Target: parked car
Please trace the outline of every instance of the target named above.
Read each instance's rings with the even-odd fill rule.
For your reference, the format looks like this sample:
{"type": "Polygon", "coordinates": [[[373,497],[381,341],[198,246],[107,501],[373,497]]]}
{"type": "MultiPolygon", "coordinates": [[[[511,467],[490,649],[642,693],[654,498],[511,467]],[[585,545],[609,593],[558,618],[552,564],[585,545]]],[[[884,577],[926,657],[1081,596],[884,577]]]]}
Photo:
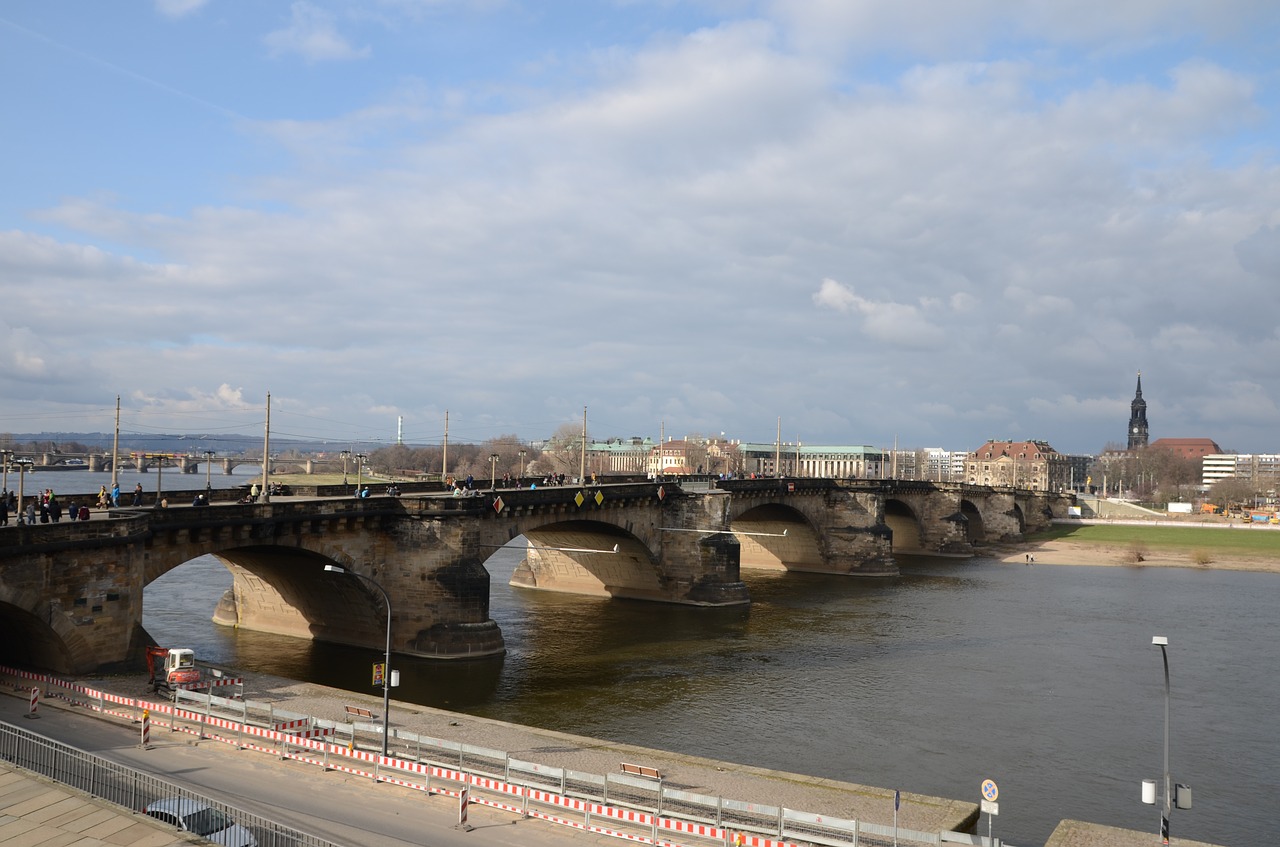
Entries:
{"type": "Polygon", "coordinates": [[[145,807],[145,814],[184,831],[191,832],[223,847],[257,847],[256,840],[250,831],[236,823],[226,814],[200,801],[181,797],[171,797],[158,800],[145,807]]]}

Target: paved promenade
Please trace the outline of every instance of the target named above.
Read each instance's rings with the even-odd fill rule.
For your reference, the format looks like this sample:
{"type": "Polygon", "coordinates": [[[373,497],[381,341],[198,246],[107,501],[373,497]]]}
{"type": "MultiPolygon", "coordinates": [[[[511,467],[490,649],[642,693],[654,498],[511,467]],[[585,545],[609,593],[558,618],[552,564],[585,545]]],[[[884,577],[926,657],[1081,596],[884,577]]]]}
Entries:
{"type": "Polygon", "coordinates": [[[76,790],[0,761],[0,843],[10,847],[174,847],[209,843],[194,836],[179,834],[172,828],[152,819],[82,793],[76,790]]]}

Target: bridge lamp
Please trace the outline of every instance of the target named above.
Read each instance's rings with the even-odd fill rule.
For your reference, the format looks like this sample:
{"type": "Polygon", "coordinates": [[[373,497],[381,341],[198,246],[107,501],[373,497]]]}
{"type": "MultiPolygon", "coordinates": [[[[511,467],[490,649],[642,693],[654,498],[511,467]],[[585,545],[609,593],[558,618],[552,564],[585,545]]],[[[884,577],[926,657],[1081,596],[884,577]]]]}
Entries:
{"type": "Polygon", "coordinates": [[[385,759],[388,753],[389,715],[389,690],[391,679],[390,661],[391,629],[391,606],[388,594],[379,583],[370,577],[332,564],[324,566],[324,571],[340,574],[346,574],[364,580],[372,585],[381,593],[387,614],[386,627],[386,641],[382,679],[384,699],[383,714],[382,755],[385,759]]]}
{"type": "Polygon", "coordinates": [[[527,454],[527,450],[521,449],[518,453],[520,460],[520,477],[522,480],[524,476],[525,464],[525,458],[527,454]]]}
{"type": "Polygon", "coordinates": [[[155,506],[159,508],[162,498],[162,477],[164,458],[164,454],[157,454],[151,457],[156,459],[157,473],[157,486],[155,506]]]}
{"type": "Polygon", "coordinates": [[[345,486],[348,482],[347,478],[348,468],[348,460],[351,455],[351,450],[342,450],[340,454],[342,458],[343,468],[343,485],[345,486]]]}
{"type": "Polygon", "coordinates": [[[492,453],[489,458],[491,463],[491,490],[496,489],[496,463],[500,457],[498,453],[492,453]]]}
{"type": "MultiPolygon", "coordinates": [[[[10,450],[0,450],[0,463],[3,467],[3,484],[1,489],[7,497],[8,490],[7,485],[7,478],[9,467],[10,458],[15,454],[10,450]]],[[[523,450],[521,454],[523,458],[523,450]]]]}
{"type": "Polygon", "coordinates": [[[363,453],[356,453],[355,456],[357,463],[357,481],[356,492],[358,496],[362,487],[362,471],[364,463],[367,458],[367,454],[363,453]]]}
{"type": "Polygon", "coordinates": [[[211,476],[210,478],[212,460],[216,454],[215,451],[209,450],[204,451],[204,456],[206,460],[206,498],[211,494],[211,476]]]}

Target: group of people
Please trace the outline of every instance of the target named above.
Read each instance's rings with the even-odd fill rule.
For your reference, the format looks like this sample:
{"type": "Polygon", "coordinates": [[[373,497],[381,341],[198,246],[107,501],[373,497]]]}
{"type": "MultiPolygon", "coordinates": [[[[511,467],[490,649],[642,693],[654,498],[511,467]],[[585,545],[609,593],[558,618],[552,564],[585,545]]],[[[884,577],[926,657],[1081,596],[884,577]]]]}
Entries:
{"type": "MultiPolygon", "coordinates": [[[[100,486],[97,498],[97,504],[99,508],[119,507],[120,488],[118,482],[113,482],[112,486],[109,492],[105,485],[100,486]]],[[[141,493],[141,486],[139,482],[138,490],[135,494],[135,500],[137,495],[141,493]]]]}
{"type": "Polygon", "coordinates": [[[59,523],[65,513],[69,520],[89,520],[90,514],[88,504],[70,503],[65,509],[52,489],[47,489],[26,500],[23,509],[19,510],[17,498],[13,491],[0,491],[0,526],[8,526],[10,514],[15,514],[18,525],[41,523],[59,523]]]}

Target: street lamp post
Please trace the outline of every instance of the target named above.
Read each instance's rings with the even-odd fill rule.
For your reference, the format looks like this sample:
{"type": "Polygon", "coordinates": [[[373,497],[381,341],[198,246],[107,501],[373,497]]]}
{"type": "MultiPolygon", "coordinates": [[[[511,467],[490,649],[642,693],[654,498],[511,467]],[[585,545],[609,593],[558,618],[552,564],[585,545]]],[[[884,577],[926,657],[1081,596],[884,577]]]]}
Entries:
{"type": "Polygon", "coordinates": [[[349,483],[347,477],[348,469],[348,460],[351,455],[351,450],[342,450],[340,454],[342,458],[343,468],[343,486],[349,483]]]}
{"type": "Polygon", "coordinates": [[[362,471],[365,459],[367,458],[367,454],[361,453],[356,453],[355,456],[357,463],[357,476],[356,497],[360,496],[362,485],[362,471]]]}
{"type": "Polygon", "coordinates": [[[520,460],[520,479],[522,480],[524,476],[525,464],[525,459],[527,451],[521,448],[518,452],[520,460]]]}
{"type": "MultiPolygon", "coordinates": [[[[1169,767],[1169,730],[1170,686],[1169,665],[1167,655],[1168,638],[1164,636],[1153,636],[1152,644],[1161,648],[1164,674],[1164,726],[1163,749],[1163,792],[1159,833],[1164,845],[1169,845],[1169,817],[1173,806],[1182,809],[1191,809],[1191,792],[1188,786],[1180,784],[1175,787],[1171,782],[1169,767]]],[[[1143,803],[1154,805],[1156,801],[1155,780],[1143,780],[1143,803]]]]}
{"type": "Polygon", "coordinates": [[[496,461],[500,458],[498,453],[492,453],[489,458],[491,463],[491,490],[496,489],[496,461]]]}
{"type": "Polygon", "coordinates": [[[27,467],[25,463],[18,463],[19,481],[19,488],[17,502],[17,509],[19,516],[19,523],[24,523],[23,514],[24,486],[25,471],[27,467]]]}
{"type": "Polygon", "coordinates": [[[216,454],[215,451],[207,450],[203,452],[206,459],[206,499],[211,499],[211,468],[212,460],[216,454]]]}
{"type": "Polygon", "coordinates": [[[387,613],[386,626],[386,640],[382,681],[384,698],[383,713],[382,754],[384,758],[388,755],[389,713],[390,662],[391,628],[391,606],[388,594],[380,584],[370,577],[335,565],[325,565],[324,571],[342,574],[348,574],[363,580],[371,584],[381,593],[387,613]]]}
{"type": "Polygon", "coordinates": [[[10,450],[0,450],[0,464],[3,468],[3,483],[0,489],[5,497],[8,497],[7,478],[9,467],[9,462],[14,453],[10,450]]]}

